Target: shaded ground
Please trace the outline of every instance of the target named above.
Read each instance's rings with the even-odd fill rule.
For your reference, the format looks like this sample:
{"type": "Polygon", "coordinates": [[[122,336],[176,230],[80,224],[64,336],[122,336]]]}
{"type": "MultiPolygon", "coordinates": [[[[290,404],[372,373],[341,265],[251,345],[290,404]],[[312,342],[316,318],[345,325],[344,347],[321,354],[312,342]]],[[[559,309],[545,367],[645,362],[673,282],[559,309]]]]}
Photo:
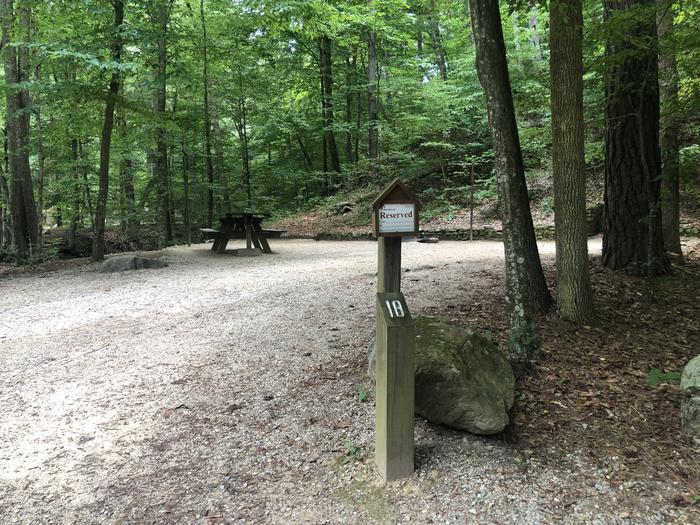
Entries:
{"type": "MultiPolygon", "coordinates": [[[[540,322],[543,345],[542,373],[521,384],[514,426],[508,435],[480,438],[417,421],[417,473],[411,479],[382,488],[372,464],[373,405],[357,394],[366,381],[365,350],[373,332],[376,244],[368,242],[275,241],[275,255],[249,259],[213,255],[206,245],[166,250],[170,268],[113,275],[95,274],[93,265],[72,263],[64,270],[3,277],[0,338],[0,523],[357,523],[395,521],[477,523],[692,523],[700,519],[693,497],[700,493],[698,447],[680,433],[677,383],[645,387],[646,374],[654,367],[676,370],[698,351],[700,267],[694,262],[653,287],[594,268],[596,295],[602,313],[600,325],[578,330],[551,317],[540,322]]],[[[472,243],[404,244],[404,291],[414,313],[441,313],[505,337],[502,307],[502,245],[484,241],[472,243]]],[[[553,246],[542,244],[543,259],[551,266],[553,246]]]]}

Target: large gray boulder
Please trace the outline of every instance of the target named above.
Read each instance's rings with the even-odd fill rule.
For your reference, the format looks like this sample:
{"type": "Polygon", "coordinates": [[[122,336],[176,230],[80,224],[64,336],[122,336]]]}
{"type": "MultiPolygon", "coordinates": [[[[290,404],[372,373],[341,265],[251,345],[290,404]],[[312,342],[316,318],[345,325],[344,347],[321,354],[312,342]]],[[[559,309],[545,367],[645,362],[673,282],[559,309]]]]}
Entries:
{"type": "Polygon", "coordinates": [[[684,396],[681,407],[682,415],[682,423],[687,432],[695,436],[700,437],[700,355],[694,358],[687,364],[682,373],[680,386],[684,396]]]}
{"type": "MultiPolygon", "coordinates": [[[[415,409],[416,413],[437,424],[443,424],[476,434],[488,435],[502,432],[509,420],[508,413],[514,402],[514,376],[510,365],[494,343],[467,327],[444,318],[415,316],[416,344],[415,409]]],[[[374,345],[370,349],[370,375],[374,376],[374,345]]]]}
{"type": "Polygon", "coordinates": [[[105,260],[98,271],[108,273],[121,272],[130,270],[162,268],[167,266],[167,262],[160,259],[150,259],[142,257],[130,255],[122,255],[118,256],[113,256],[105,260]]]}

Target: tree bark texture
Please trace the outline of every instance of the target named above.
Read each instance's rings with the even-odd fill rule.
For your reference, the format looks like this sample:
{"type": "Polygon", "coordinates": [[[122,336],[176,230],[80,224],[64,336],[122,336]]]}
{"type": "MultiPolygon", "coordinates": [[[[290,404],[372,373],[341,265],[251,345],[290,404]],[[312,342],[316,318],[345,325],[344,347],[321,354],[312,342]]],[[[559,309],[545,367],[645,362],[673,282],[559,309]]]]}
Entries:
{"type": "Polygon", "coordinates": [[[209,101],[209,77],[208,44],[207,29],[204,8],[204,0],[200,0],[200,12],[203,42],[202,46],[203,60],[203,87],[204,91],[203,93],[205,145],[205,150],[206,172],[208,187],[207,194],[207,226],[211,228],[213,223],[214,211],[214,171],[212,155],[210,114],[209,101]]]}
{"type": "Polygon", "coordinates": [[[345,124],[346,128],[345,137],[345,159],[348,164],[354,164],[353,147],[353,135],[352,131],[353,125],[353,108],[354,92],[357,88],[356,83],[356,52],[353,60],[348,56],[345,61],[346,71],[345,79],[346,83],[345,104],[345,124]]]}
{"type": "Polygon", "coordinates": [[[479,79],[485,93],[495,158],[495,169],[498,179],[501,218],[503,223],[506,267],[506,297],[511,329],[511,344],[520,362],[527,363],[534,359],[538,346],[533,313],[548,310],[551,300],[540,262],[530,210],[507,65],[499,8],[497,0],[471,0],[469,4],[473,32],[476,48],[476,66],[479,79]]]}
{"type": "Polygon", "coordinates": [[[581,0],[550,0],[550,66],[551,80],[552,150],[556,244],[557,280],[557,307],[561,317],[580,323],[590,320],[593,315],[593,298],[588,263],[586,213],[583,95],[583,21],[581,0]]]}
{"type": "MultiPolygon", "coordinates": [[[[120,75],[118,71],[114,71],[111,76],[106,102],[100,146],[99,187],[95,213],[95,231],[92,254],[92,261],[102,261],[104,257],[105,246],[104,239],[109,183],[109,173],[112,133],[114,125],[114,112],[120,85],[120,75]]],[[[112,59],[117,63],[121,62],[122,45],[121,30],[124,20],[124,6],[125,0],[111,0],[114,12],[114,40],[112,46],[112,59]]]]}
{"type": "Polygon", "coordinates": [[[665,249],[674,254],[681,255],[680,232],[680,163],[679,158],[680,136],[679,116],[676,109],[678,94],[678,72],[673,41],[673,23],[674,11],[671,3],[665,0],[659,3],[657,24],[660,43],[659,62],[660,114],[660,142],[662,170],[661,179],[661,193],[662,227],[665,249]]]}
{"type": "Polygon", "coordinates": [[[606,25],[606,55],[610,63],[606,72],[605,87],[605,104],[606,130],[604,143],[605,151],[605,219],[603,243],[603,264],[609,268],[639,275],[660,275],[670,272],[670,266],[664,250],[661,223],[660,197],[659,102],[657,43],[654,5],[651,0],[604,0],[604,14],[606,25]],[[634,20],[624,16],[629,9],[636,9],[634,20]]]}
{"type": "Polygon", "coordinates": [[[376,39],[376,35],[372,30],[368,34],[368,122],[368,154],[370,177],[372,182],[377,182],[379,169],[378,159],[379,149],[377,87],[378,73],[376,39]]]}
{"type": "MultiPolygon", "coordinates": [[[[13,0],[2,0],[2,44],[4,59],[5,84],[10,88],[6,90],[7,116],[6,128],[8,149],[9,185],[9,206],[13,231],[13,241],[19,259],[24,260],[31,256],[32,252],[37,249],[38,237],[38,221],[29,160],[29,131],[30,127],[29,104],[29,95],[27,91],[12,86],[28,80],[28,50],[26,46],[16,47],[11,45],[15,28],[15,8],[13,0]]],[[[20,14],[20,25],[28,28],[30,13],[28,7],[19,8],[20,14]]]]}
{"type": "Polygon", "coordinates": [[[173,231],[170,216],[170,197],[168,159],[168,150],[165,127],[166,113],[167,61],[167,36],[172,0],[156,0],[152,16],[156,34],[157,61],[155,71],[155,86],[154,109],[156,120],[155,136],[156,142],[154,165],[154,173],[156,181],[158,208],[158,212],[161,234],[167,243],[173,240],[173,231]]]}
{"type": "Polygon", "coordinates": [[[236,113],[234,116],[234,120],[237,130],[241,152],[241,156],[243,176],[243,183],[246,194],[246,205],[249,211],[252,211],[252,187],[250,161],[250,155],[248,129],[248,120],[246,100],[244,93],[243,78],[239,72],[238,84],[239,82],[239,94],[237,101],[236,113]]]}
{"type": "Polygon", "coordinates": [[[341,171],[338,150],[334,132],[333,133],[334,117],[333,90],[332,61],[332,48],[330,39],[326,34],[320,38],[320,64],[322,84],[322,106],[324,133],[324,140],[326,144],[330,163],[330,168],[336,173],[341,171]]]}

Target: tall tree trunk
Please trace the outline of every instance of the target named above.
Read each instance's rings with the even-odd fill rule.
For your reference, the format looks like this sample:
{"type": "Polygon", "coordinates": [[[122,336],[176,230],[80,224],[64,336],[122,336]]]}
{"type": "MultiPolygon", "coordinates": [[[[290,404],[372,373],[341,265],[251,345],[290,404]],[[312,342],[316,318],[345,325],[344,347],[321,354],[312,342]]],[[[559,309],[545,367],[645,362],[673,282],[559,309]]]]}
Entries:
{"type": "Polygon", "coordinates": [[[673,37],[673,23],[674,13],[672,4],[667,0],[662,0],[658,7],[658,36],[660,41],[659,64],[661,118],[660,123],[660,143],[662,168],[661,177],[661,192],[662,226],[665,249],[673,254],[681,255],[680,234],[680,178],[679,161],[680,133],[679,118],[676,107],[678,94],[678,74],[673,37]]]}
{"type": "Polygon", "coordinates": [[[247,131],[248,124],[247,119],[247,112],[246,99],[244,95],[244,91],[242,75],[239,72],[239,95],[237,101],[237,110],[234,119],[237,129],[237,133],[239,140],[241,151],[241,155],[243,174],[243,181],[246,194],[246,205],[249,211],[252,209],[252,188],[250,164],[250,160],[249,141],[247,131]]]}
{"type": "MultiPolygon", "coordinates": [[[[376,36],[375,31],[369,31],[368,36],[368,119],[368,154],[370,177],[373,183],[378,182],[379,165],[378,160],[379,149],[378,118],[377,88],[378,74],[376,36]]],[[[372,0],[370,0],[370,6],[372,6],[372,0]]]]}
{"type": "Polygon", "coordinates": [[[5,171],[4,161],[3,164],[0,168],[0,248],[6,248],[12,241],[9,220],[9,188],[5,171]]]}
{"type": "Polygon", "coordinates": [[[246,205],[249,211],[252,209],[252,186],[250,164],[250,159],[249,144],[247,130],[247,110],[244,96],[240,96],[239,100],[241,111],[239,136],[241,137],[243,173],[244,185],[246,192],[246,205]]]}
{"type": "Polygon", "coordinates": [[[170,197],[168,159],[168,151],[165,126],[166,114],[167,60],[167,44],[168,28],[172,4],[172,0],[155,0],[153,8],[152,21],[156,29],[157,39],[157,61],[155,71],[155,84],[154,109],[156,120],[155,136],[156,140],[154,171],[158,200],[158,211],[161,234],[166,242],[171,242],[173,238],[172,224],[170,217],[170,197]]]}
{"type": "Polygon", "coordinates": [[[296,139],[303,157],[306,168],[312,168],[311,160],[303,141],[302,137],[299,132],[295,132],[296,139]]]}
{"type": "Polygon", "coordinates": [[[134,246],[138,246],[140,222],[137,216],[137,210],[136,197],[134,183],[134,164],[130,148],[128,146],[128,133],[126,120],[124,117],[124,112],[120,112],[118,126],[120,131],[122,146],[122,152],[119,165],[119,174],[120,178],[121,192],[123,203],[122,219],[125,224],[125,230],[126,236],[130,244],[134,246]]]}
{"type": "Polygon", "coordinates": [[[211,132],[211,125],[209,101],[209,75],[208,44],[207,29],[204,8],[204,0],[200,0],[200,12],[202,32],[203,72],[203,88],[204,92],[203,96],[205,137],[205,151],[206,171],[208,187],[207,196],[207,226],[211,227],[213,223],[214,211],[214,171],[212,155],[211,132]]]}
{"type": "MultiPolygon", "coordinates": [[[[100,148],[99,187],[95,213],[95,231],[92,254],[92,261],[103,261],[105,247],[104,240],[109,182],[109,172],[112,134],[114,122],[114,112],[120,84],[120,76],[118,71],[114,71],[111,76],[106,102],[100,148]]],[[[112,0],[112,5],[114,12],[114,38],[112,46],[112,60],[117,63],[121,62],[122,44],[121,31],[124,18],[124,6],[125,0],[112,0]]]]}
{"type": "Polygon", "coordinates": [[[82,191],[82,185],[80,180],[78,150],[78,140],[74,137],[70,142],[70,155],[69,159],[70,163],[71,189],[71,203],[70,218],[67,242],[69,251],[75,251],[76,245],[76,238],[77,230],[80,218],[80,207],[82,191]]]}
{"type": "Polygon", "coordinates": [[[538,344],[533,313],[546,311],[552,303],[540,262],[531,215],[513,103],[502,32],[498,0],[471,0],[469,4],[476,51],[476,66],[479,79],[485,93],[495,158],[495,169],[499,182],[500,211],[503,224],[506,270],[506,297],[511,329],[511,345],[519,360],[525,367],[534,360],[538,349],[538,344]]]}
{"type": "Polygon", "coordinates": [[[659,103],[657,45],[656,28],[652,0],[604,0],[604,14],[606,25],[606,55],[610,60],[611,65],[606,72],[605,103],[606,128],[605,141],[605,220],[603,243],[603,262],[606,267],[640,275],[660,275],[670,272],[670,266],[664,250],[659,201],[660,194],[659,103]],[[634,19],[626,17],[622,25],[620,13],[629,9],[636,10],[634,19]]]}
{"type": "Polygon", "coordinates": [[[439,13],[434,0],[430,0],[428,7],[427,26],[431,42],[431,46],[434,51],[438,68],[443,81],[447,81],[448,77],[447,68],[447,62],[446,53],[444,47],[443,40],[439,25],[439,13]]]}
{"type": "Polygon", "coordinates": [[[583,96],[583,55],[582,51],[583,23],[581,0],[550,0],[550,66],[551,80],[552,151],[556,237],[557,285],[557,306],[561,317],[580,323],[590,320],[593,315],[593,298],[588,265],[586,216],[583,96]]]}
{"type": "Polygon", "coordinates": [[[346,127],[345,140],[345,155],[346,161],[350,164],[354,163],[353,156],[353,135],[352,131],[353,123],[353,94],[356,89],[356,71],[355,69],[356,55],[351,62],[350,56],[346,57],[346,73],[345,122],[346,127]]]}
{"type": "Polygon", "coordinates": [[[337,146],[333,130],[334,120],[333,93],[333,86],[331,44],[330,38],[326,35],[320,37],[320,64],[322,84],[322,107],[324,131],[324,140],[327,146],[327,150],[330,163],[330,168],[337,173],[341,171],[337,146]]]}
{"type": "MultiPolygon", "coordinates": [[[[36,144],[38,171],[37,188],[37,222],[39,245],[43,245],[44,204],[45,191],[46,159],[44,143],[42,114],[41,111],[41,102],[37,94],[34,101],[35,111],[35,116],[36,136],[35,140],[36,144]]],[[[36,65],[34,75],[34,80],[39,83],[41,79],[41,65],[36,65]]],[[[32,33],[32,40],[34,36],[32,33]]]]}
{"type": "MultiPolygon", "coordinates": [[[[26,45],[18,48],[11,45],[15,23],[14,0],[3,0],[2,25],[2,46],[4,53],[5,84],[11,87],[6,90],[7,113],[7,132],[10,182],[9,189],[9,204],[13,229],[13,240],[19,259],[27,259],[38,246],[38,221],[29,160],[29,96],[27,91],[12,86],[27,81],[28,50],[26,45]]],[[[20,10],[20,26],[28,30],[30,19],[29,7],[24,7],[20,10]]]]}
{"type": "MultiPolygon", "coordinates": [[[[94,236],[95,228],[95,208],[91,192],[91,188],[88,174],[89,170],[89,160],[85,152],[82,141],[78,141],[78,145],[79,165],[82,176],[82,186],[84,202],[84,208],[87,212],[90,222],[90,228],[94,236]]],[[[83,215],[79,213],[78,218],[79,225],[83,226],[83,215]]]]}
{"type": "Polygon", "coordinates": [[[181,143],[182,155],[182,170],[184,199],[184,219],[186,240],[189,247],[192,241],[191,237],[192,223],[190,205],[189,172],[189,157],[187,151],[185,132],[183,130],[181,143]]]}
{"type": "Polygon", "coordinates": [[[227,212],[231,212],[231,194],[229,184],[229,180],[225,168],[223,144],[223,137],[219,117],[217,100],[213,99],[211,103],[212,113],[212,127],[214,134],[215,144],[215,157],[216,173],[218,177],[217,185],[222,193],[222,199],[224,208],[227,212]]]}

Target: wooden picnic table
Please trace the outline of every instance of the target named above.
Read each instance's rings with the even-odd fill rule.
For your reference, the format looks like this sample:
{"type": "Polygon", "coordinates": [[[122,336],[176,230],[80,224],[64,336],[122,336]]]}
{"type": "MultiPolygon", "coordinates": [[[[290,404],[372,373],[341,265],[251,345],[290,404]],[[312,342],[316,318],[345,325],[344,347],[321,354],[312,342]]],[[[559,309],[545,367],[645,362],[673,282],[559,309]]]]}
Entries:
{"type": "Polygon", "coordinates": [[[268,254],[272,253],[267,238],[281,235],[282,231],[276,230],[266,230],[262,228],[262,222],[269,216],[255,213],[241,212],[239,213],[228,213],[220,219],[220,229],[203,228],[201,229],[209,238],[214,239],[212,250],[220,254],[224,253],[229,240],[234,239],[246,239],[246,250],[236,250],[240,254],[253,255],[260,252],[268,254]]]}

